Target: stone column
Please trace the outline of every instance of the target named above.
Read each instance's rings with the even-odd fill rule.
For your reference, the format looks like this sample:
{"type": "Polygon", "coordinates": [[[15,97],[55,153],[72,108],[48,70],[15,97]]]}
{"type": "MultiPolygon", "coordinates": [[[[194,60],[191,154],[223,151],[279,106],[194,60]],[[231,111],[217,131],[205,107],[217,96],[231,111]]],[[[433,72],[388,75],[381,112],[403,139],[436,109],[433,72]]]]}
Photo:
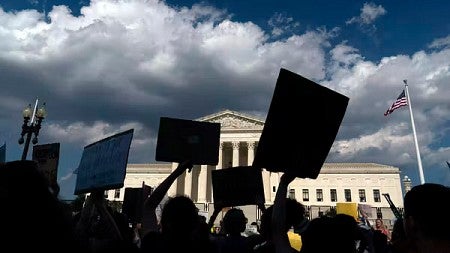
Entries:
{"type": "MultiPolygon", "coordinates": [[[[223,149],[224,143],[222,142],[220,142],[219,149],[218,160],[218,164],[217,164],[215,169],[218,170],[223,168],[223,149]]],[[[212,184],[211,173],[210,171],[209,178],[210,182],[209,186],[210,196],[210,200],[208,199],[209,201],[213,202],[213,189],[212,184]]],[[[213,169],[215,168],[211,168],[211,172],[213,169]]]]}
{"type": "Polygon", "coordinates": [[[254,152],[255,146],[255,142],[247,142],[248,154],[248,163],[247,161],[248,166],[251,166],[253,162],[254,158],[254,152]]]}
{"type": "Polygon", "coordinates": [[[219,150],[218,163],[216,167],[216,169],[222,169],[223,165],[222,167],[223,161],[222,162],[223,157],[223,144],[225,143],[221,142],[220,141],[219,150]]]}
{"type": "Polygon", "coordinates": [[[196,202],[205,203],[207,202],[206,198],[207,184],[207,169],[208,171],[207,165],[201,165],[198,181],[198,201],[196,202]]]}
{"type": "Polygon", "coordinates": [[[232,156],[233,156],[232,159],[232,167],[236,167],[239,166],[239,147],[240,142],[236,141],[238,142],[232,142],[233,153],[232,156]]]}
{"type": "Polygon", "coordinates": [[[185,172],[185,184],[184,195],[191,197],[192,195],[192,175],[193,171],[189,172],[188,171],[187,169],[185,172]]]}
{"type": "MultiPolygon", "coordinates": [[[[168,194],[169,197],[173,197],[177,195],[177,191],[178,179],[176,179],[169,189],[168,194]]],[[[178,163],[173,162],[175,163],[172,163],[172,168],[171,170],[172,172],[177,168],[178,164],[178,163]]]]}
{"type": "Polygon", "coordinates": [[[265,169],[262,170],[263,183],[264,189],[265,203],[268,204],[272,202],[271,199],[272,190],[271,187],[271,183],[270,176],[271,178],[270,172],[265,169]]]}

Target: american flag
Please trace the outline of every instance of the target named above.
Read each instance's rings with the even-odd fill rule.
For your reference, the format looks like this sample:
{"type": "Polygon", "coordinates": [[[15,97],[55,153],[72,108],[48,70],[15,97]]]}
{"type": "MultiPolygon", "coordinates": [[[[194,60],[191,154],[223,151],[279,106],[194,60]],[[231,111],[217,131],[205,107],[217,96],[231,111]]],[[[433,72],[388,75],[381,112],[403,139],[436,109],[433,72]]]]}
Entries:
{"type": "Polygon", "coordinates": [[[400,94],[396,100],[391,106],[384,114],[384,116],[386,116],[390,114],[395,110],[400,107],[408,105],[406,96],[405,95],[405,90],[403,90],[401,94],[400,94]]]}

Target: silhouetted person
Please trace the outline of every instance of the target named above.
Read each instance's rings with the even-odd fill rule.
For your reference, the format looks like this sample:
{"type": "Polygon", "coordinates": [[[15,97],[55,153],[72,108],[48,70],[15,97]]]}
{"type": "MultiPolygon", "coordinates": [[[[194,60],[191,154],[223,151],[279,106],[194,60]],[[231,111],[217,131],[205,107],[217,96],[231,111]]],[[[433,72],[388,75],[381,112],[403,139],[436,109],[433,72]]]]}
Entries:
{"type": "Polygon", "coordinates": [[[76,227],[76,234],[83,252],[101,253],[105,252],[127,252],[131,250],[128,247],[127,235],[122,233],[121,228],[123,225],[118,216],[115,217],[104,196],[104,190],[93,190],[90,194],[86,201],[86,203],[81,212],[76,227]]]}
{"type": "Polygon", "coordinates": [[[251,246],[248,239],[241,234],[246,230],[247,219],[241,209],[233,208],[227,211],[223,219],[223,226],[224,232],[226,236],[221,238],[221,240],[218,240],[219,250],[220,253],[246,253],[251,252],[251,246]]]}
{"type": "Polygon", "coordinates": [[[161,227],[160,231],[150,231],[142,238],[141,247],[141,252],[209,252],[209,247],[210,247],[207,227],[201,220],[198,214],[198,210],[190,198],[183,196],[176,196],[176,197],[169,199],[163,209],[161,216],[161,227]]]}
{"type": "Polygon", "coordinates": [[[404,226],[406,237],[412,245],[410,252],[423,253],[446,253],[450,252],[450,221],[446,213],[442,213],[442,209],[440,209],[440,205],[450,199],[450,188],[439,184],[426,183],[414,187],[406,193],[404,200],[404,226]]]}
{"type": "Polygon", "coordinates": [[[390,232],[384,224],[383,220],[379,218],[377,218],[373,227],[372,228],[372,242],[374,250],[375,253],[384,253],[388,252],[390,244],[391,237],[391,233],[390,232]]]}
{"type": "Polygon", "coordinates": [[[305,219],[305,207],[294,199],[286,198],[288,186],[296,177],[285,173],[281,176],[274,204],[274,205],[266,209],[261,218],[260,231],[261,235],[265,238],[265,242],[255,247],[254,251],[259,253],[272,252],[287,252],[298,252],[291,246],[288,235],[288,231],[300,225],[305,219]]]}
{"type": "Polygon", "coordinates": [[[391,239],[391,234],[390,232],[384,224],[383,220],[379,218],[378,217],[375,221],[375,223],[374,230],[378,230],[379,231],[386,236],[387,241],[390,241],[391,239]]]}
{"type": "Polygon", "coordinates": [[[330,252],[351,253],[357,252],[356,241],[360,237],[359,233],[360,233],[358,225],[355,219],[351,216],[344,214],[338,214],[334,217],[330,217],[324,216],[313,219],[309,224],[306,230],[302,235],[302,246],[301,253],[326,253],[330,252]]]}
{"type": "Polygon", "coordinates": [[[390,250],[391,253],[404,253],[408,252],[408,247],[409,249],[410,244],[407,239],[406,236],[404,228],[404,222],[403,218],[400,218],[395,221],[391,235],[391,239],[390,250]]]}
{"type": "Polygon", "coordinates": [[[160,252],[195,252],[199,253],[206,252],[211,252],[213,248],[209,240],[209,236],[208,229],[201,217],[199,217],[198,210],[192,200],[186,196],[177,196],[168,200],[162,210],[160,224],[158,224],[155,211],[161,201],[174,181],[188,169],[192,169],[192,164],[187,161],[180,164],[153,192],[144,203],[143,218],[143,228],[145,232],[141,242],[141,252],[155,253],[160,252]]]}
{"type": "Polygon", "coordinates": [[[0,165],[0,228],[2,231],[0,238],[0,246],[3,250],[8,249],[12,252],[20,252],[30,248],[34,251],[39,252],[77,252],[78,250],[73,232],[70,213],[67,213],[63,205],[51,191],[45,177],[38,169],[36,162],[32,161],[12,161],[0,165]]]}
{"type": "Polygon", "coordinates": [[[134,228],[130,226],[128,221],[129,221],[128,217],[124,214],[116,210],[113,210],[108,204],[108,209],[107,209],[111,214],[113,218],[122,237],[122,241],[120,246],[119,248],[128,253],[138,252],[138,247],[135,242],[135,237],[134,228]]]}
{"type": "Polygon", "coordinates": [[[373,232],[373,240],[374,252],[377,253],[387,253],[390,247],[389,248],[388,240],[387,236],[382,231],[378,230],[375,229],[373,232]]]}

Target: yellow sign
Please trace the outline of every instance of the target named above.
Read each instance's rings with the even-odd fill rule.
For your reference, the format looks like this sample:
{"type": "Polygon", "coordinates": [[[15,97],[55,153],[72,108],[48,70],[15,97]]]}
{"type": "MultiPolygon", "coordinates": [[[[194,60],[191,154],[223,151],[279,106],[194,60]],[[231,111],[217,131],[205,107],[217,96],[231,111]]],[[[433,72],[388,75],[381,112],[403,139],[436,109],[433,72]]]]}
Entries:
{"type": "Polygon", "coordinates": [[[288,235],[289,241],[292,248],[298,251],[300,251],[302,246],[302,242],[301,237],[300,235],[290,231],[289,230],[288,235]]]}
{"type": "Polygon", "coordinates": [[[359,204],[350,202],[348,203],[337,203],[336,206],[336,213],[339,214],[346,214],[351,216],[354,217],[355,220],[358,220],[358,205],[359,204]]]}

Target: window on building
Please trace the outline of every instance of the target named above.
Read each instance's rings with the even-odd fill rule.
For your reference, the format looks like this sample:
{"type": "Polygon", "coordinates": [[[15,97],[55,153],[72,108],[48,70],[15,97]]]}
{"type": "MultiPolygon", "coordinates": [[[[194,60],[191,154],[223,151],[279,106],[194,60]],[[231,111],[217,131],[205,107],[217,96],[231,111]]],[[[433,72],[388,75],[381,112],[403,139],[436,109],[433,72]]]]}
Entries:
{"type": "Polygon", "coordinates": [[[366,202],[366,194],[364,189],[359,189],[359,198],[360,202],[366,202]]]}
{"type": "Polygon", "coordinates": [[[309,201],[309,190],[307,189],[303,189],[302,193],[303,191],[303,201],[309,201]]]}
{"type": "Polygon", "coordinates": [[[108,198],[108,190],[105,190],[104,193],[104,197],[107,198],[108,198]]]}
{"type": "Polygon", "coordinates": [[[289,192],[289,198],[291,199],[295,199],[295,189],[290,189],[289,192]]]}
{"type": "Polygon", "coordinates": [[[373,190],[374,202],[381,202],[380,191],[381,190],[375,189],[373,190]]]}
{"type": "Polygon", "coordinates": [[[115,199],[120,198],[120,189],[115,189],[114,196],[114,198],[117,198],[115,199]]]}
{"type": "Polygon", "coordinates": [[[318,202],[322,202],[323,200],[323,193],[322,189],[317,189],[316,192],[316,197],[318,202]]]}
{"type": "Polygon", "coordinates": [[[276,192],[276,188],[277,187],[273,186],[273,192],[276,192]]]}
{"type": "Polygon", "coordinates": [[[345,200],[346,202],[350,202],[352,201],[351,196],[351,190],[349,189],[344,189],[345,200]]]}
{"type": "Polygon", "coordinates": [[[337,202],[337,193],[336,189],[330,189],[330,192],[331,202],[337,202]]]}

